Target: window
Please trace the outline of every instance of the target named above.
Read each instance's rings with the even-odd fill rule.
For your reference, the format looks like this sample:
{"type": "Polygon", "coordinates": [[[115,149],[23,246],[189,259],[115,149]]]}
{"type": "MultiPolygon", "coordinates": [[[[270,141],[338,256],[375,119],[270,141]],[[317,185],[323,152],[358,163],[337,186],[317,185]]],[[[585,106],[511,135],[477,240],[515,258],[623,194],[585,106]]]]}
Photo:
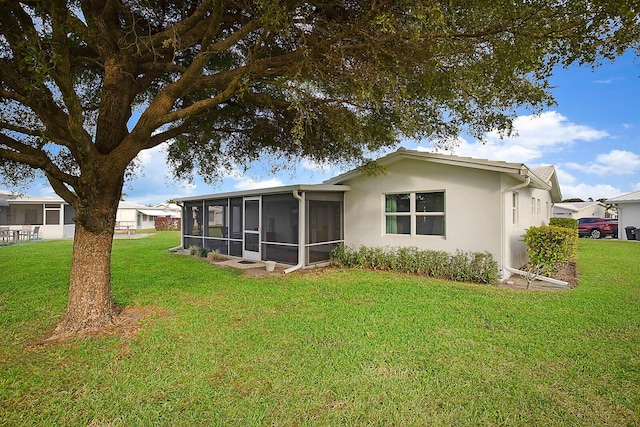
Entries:
{"type": "Polygon", "coordinates": [[[60,224],[60,212],[59,208],[58,210],[47,209],[46,211],[45,209],[45,224],[50,225],[55,225],[60,224]]]}
{"type": "Polygon", "coordinates": [[[385,195],[385,234],[414,235],[430,235],[445,236],[445,202],[444,191],[432,192],[392,194],[385,195]]]}
{"type": "Polygon", "coordinates": [[[56,225],[60,224],[61,210],[61,204],[45,204],[45,225],[56,225]]]}
{"type": "Polygon", "coordinates": [[[513,225],[517,225],[518,223],[518,215],[519,217],[518,210],[518,193],[516,192],[512,192],[512,221],[513,225]]]}
{"type": "Polygon", "coordinates": [[[386,230],[386,234],[411,234],[411,212],[410,207],[411,195],[407,193],[408,194],[391,194],[385,196],[386,230]]]}
{"type": "Polygon", "coordinates": [[[536,208],[536,212],[539,217],[541,214],[541,200],[539,199],[537,199],[536,208]]]}

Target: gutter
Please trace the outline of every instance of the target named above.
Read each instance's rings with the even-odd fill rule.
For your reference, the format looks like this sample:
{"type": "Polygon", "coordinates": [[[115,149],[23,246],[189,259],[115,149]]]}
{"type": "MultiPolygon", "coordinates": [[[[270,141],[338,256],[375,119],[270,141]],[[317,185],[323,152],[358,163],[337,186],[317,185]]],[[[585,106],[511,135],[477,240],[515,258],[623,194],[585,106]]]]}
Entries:
{"type": "Polygon", "coordinates": [[[292,194],[299,202],[299,215],[298,228],[299,226],[298,235],[298,264],[287,269],[283,271],[284,275],[290,273],[304,267],[305,263],[305,234],[306,228],[305,197],[305,192],[300,193],[298,190],[293,190],[292,194]]]}
{"type": "MultiPolygon", "coordinates": [[[[561,286],[568,287],[568,282],[563,281],[539,275],[535,275],[533,280],[538,280],[542,281],[561,286]]],[[[505,269],[513,273],[523,276],[523,277],[529,274],[528,272],[521,270],[516,269],[511,267],[505,266],[505,269]]]]}
{"type": "Polygon", "coordinates": [[[501,234],[502,232],[501,245],[501,269],[507,269],[509,272],[509,267],[506,266],[505,242],[506,238],[506,232],[505,209],[505,197],[506,193],[522,188],[529,186],[531,180],[530,176],[526,175],[524,183],[519,184],[509,188],[503,190],[501,199],[502,207],[501,211],[502,221],[501,234]]]}

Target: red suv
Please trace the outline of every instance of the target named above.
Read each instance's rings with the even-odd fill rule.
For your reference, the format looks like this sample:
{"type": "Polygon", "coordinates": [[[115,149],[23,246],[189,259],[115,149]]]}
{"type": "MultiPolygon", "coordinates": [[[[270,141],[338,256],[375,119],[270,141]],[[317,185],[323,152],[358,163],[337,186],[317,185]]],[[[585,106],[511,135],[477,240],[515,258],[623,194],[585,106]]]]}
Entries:
{"type": "Polygon", "coordinates": [[[610,235],[614,238],[618,238],[618,221],[615,219],[610,219],[591,217],[593,218],[582,218],[578,219],[578,230],[580,238],[588,236],[592,238],[597,239],[610,235]]]}

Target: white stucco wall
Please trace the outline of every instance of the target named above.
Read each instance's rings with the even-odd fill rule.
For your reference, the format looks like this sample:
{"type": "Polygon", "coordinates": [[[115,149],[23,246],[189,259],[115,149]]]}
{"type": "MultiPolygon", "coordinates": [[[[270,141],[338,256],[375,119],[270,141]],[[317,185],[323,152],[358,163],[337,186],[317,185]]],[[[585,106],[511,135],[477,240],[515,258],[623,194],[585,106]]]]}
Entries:
{"type": "Polygon", "coordinates": [[[628,226],[635,226],[636,228],[640,228],[640,202],[636,203],[622,203],[618,205],[618,223],[619,225],[618,230],[620,239],[627,239],[625,227],[628,226]]]}
{"type": "Polygon", "coordinates": [[[135,225],[137,220],[137,209],[123,208],[118,208],[116,215],[116,222],[125,223],[135,225]]]}
{"type": "Polygon", "coordinates": [[[600,217],[604,218],[606,210],[604,206],[595,205],[590,207],[579,210],[573,217],[577,219],[587,217],[600,217]]]}
{"type": "Polygon", "coordinates": [[[427,162],[409,159],[405,159],[387,166],[386,174],[378,176],[359,176],[346,182],[352,189],[345,193],[345,243],[352,246],[387,247],[414,246],[421,249],[440,250],[452,253],[459,250],[491,253],[506,277],[510,274],[504,271],[504,265],[517,268],[527,263],[526,250],[522,237],[527,227],[548,224],[552,206],[549,191],[529,187],[518,189],[518,217],[516,225],[512,223],[512,192],[507,190],[521,182],[496,172],[427,162]],[[445,236],[385,235],[384,195],[395,193],[427,192],[430,191],[445,191],[445,236]],[[539,213],[537,207],[538,199],[540,206],[539,213]]]}
{"type": "Polygon", "coordinates": [[[534,226],[548,225],[552,209],[551,195],[548,191],[534,188],[529,186],[510,190],[519,184],[515,179],[506,176],[502,178],[502,192],[504,199],[504,257],[502,261],[498,260],[500,264],[515,268],[520,268],[529,261],[526,252],[526,247],[523,238],[527,228],[534,226]],[[518,209],[516,222],[513,218],[513,204],[512,195],[517,192],[518,202],[518,209]]]}
{"type": "Polygon", "coordinates": [[[356,247],[361,245],[384,247],[414,246],[422,249],[441,250],[454,253],[457,249],[473,251],[489,251],[498,261],[500,252],[500,180],[498,174],[479,170],[406,159],[387,166],[387,174],[373,177],[361,176],[347,182],[352,189],[345,193],[345,242],[356,247]],[[445,191],[445,236],[425,236],[385,235],[384,195],[393,193],[426,192],[429,191],[445,191]]]}

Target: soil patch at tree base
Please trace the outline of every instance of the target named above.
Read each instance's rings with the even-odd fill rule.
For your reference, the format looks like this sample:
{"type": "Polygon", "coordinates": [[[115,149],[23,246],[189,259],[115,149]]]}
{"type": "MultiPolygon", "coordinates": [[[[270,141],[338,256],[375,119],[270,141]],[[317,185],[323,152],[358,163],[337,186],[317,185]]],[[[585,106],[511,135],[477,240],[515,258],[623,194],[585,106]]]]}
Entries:
{"type": "Polygon", "coordinates": [[[56,335],[49,336],[36,345],[50,345],[70,341],[76,339],[95,337],[118,337],[127,340],[134,340],[142,329],[152,320],[167,316],[170,313],[166,309],[155,306],[129,306],[121,308],[119,307],[115,308],[116,314],[113,323],[100,329],[76,333],[56,335]]]}

